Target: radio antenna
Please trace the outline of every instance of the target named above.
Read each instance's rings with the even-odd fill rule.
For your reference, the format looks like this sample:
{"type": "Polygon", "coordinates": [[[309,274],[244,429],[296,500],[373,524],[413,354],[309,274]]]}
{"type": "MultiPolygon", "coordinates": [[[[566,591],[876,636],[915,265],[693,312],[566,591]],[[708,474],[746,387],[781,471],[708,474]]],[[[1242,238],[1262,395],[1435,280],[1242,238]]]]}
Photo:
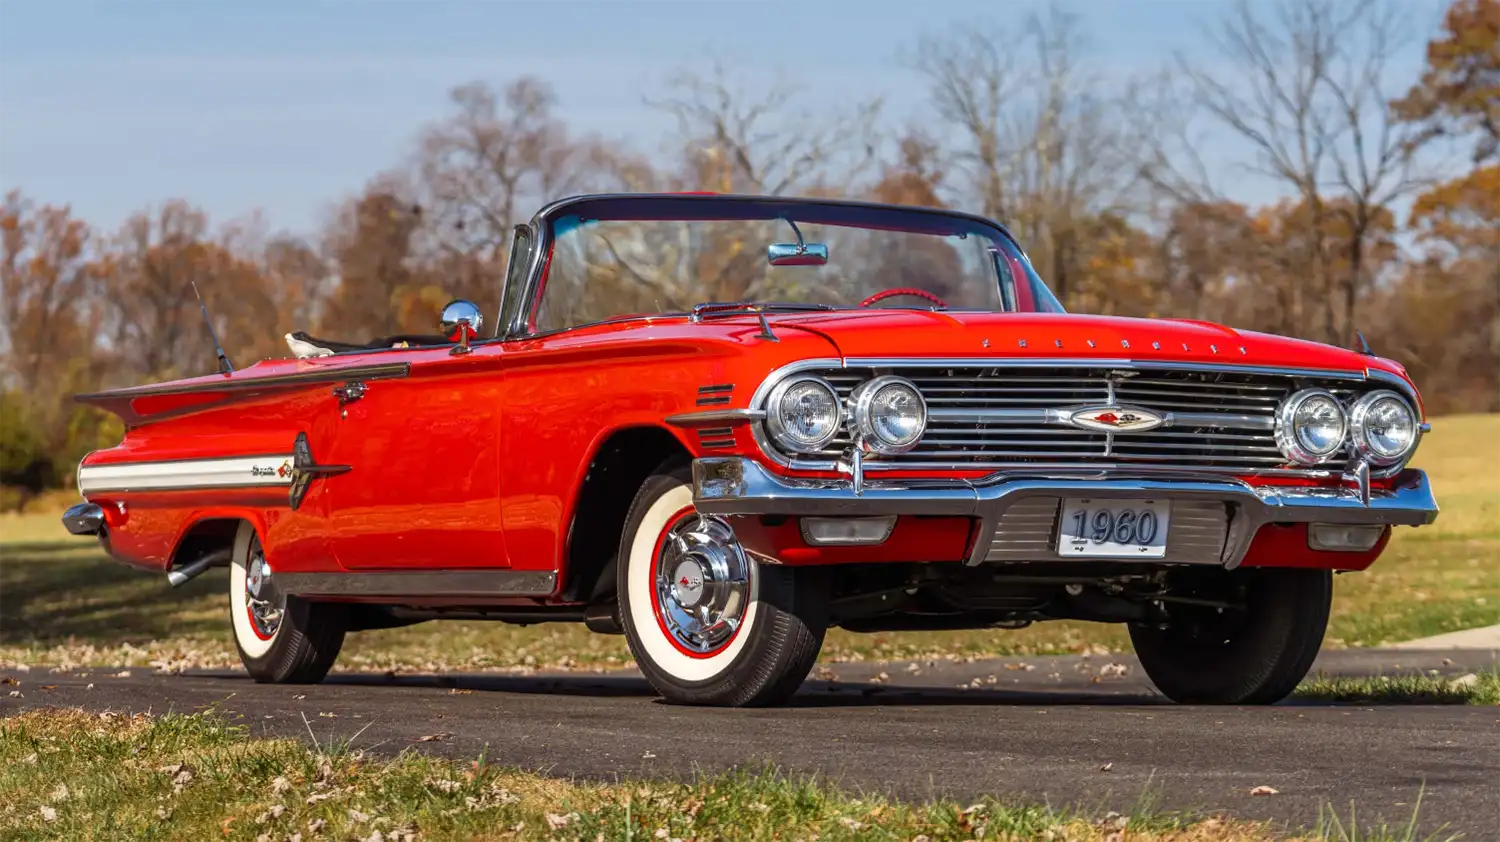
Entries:
{"type": "Polygon", "coordinates": [[[195,282],[190,282],[205,320],[210,337],[214,345],[218,364],[218,371],[222,374],[230,374],[235,370],[223,348],[217,336],[209,313],[195,282]]]}

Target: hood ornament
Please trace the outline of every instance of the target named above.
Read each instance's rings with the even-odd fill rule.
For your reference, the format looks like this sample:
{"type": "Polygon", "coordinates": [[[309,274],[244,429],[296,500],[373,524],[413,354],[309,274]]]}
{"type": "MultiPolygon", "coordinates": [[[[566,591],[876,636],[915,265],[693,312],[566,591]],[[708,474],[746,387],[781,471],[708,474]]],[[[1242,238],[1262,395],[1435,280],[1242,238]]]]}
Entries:
{"type": "Polygon", "coordinates": [[[1115,433],[1145,432],[1162,426],[1167,420],[1164,416],[1146,409],[1114,405],[1087,407],[1072,411],[1064,418],[1068,424],[1082,429],[1115,433]]]}

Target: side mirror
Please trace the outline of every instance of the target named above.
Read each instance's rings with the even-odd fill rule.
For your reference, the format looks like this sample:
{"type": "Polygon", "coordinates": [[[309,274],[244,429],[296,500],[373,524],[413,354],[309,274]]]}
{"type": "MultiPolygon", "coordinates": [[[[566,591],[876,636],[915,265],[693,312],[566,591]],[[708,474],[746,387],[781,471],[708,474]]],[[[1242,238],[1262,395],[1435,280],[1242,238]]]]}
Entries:
{"type": "Polygon", "coordinates": [[[773,243],[768,248],[768,260],[771,266],[820,266],[827,264],[829,253],[826,245],[817,243],[773,243]]]}
{"type": "Polygon", "coordinates": [[[458,299],[448,303],[443,309],[441,315],[441,333],[448,340],[457,343],[450,353],[457,355],[469,353],[469,342],[477,337],[482,327],[483,321],[482,313],[475,304],[467,300],[458,299]]]}

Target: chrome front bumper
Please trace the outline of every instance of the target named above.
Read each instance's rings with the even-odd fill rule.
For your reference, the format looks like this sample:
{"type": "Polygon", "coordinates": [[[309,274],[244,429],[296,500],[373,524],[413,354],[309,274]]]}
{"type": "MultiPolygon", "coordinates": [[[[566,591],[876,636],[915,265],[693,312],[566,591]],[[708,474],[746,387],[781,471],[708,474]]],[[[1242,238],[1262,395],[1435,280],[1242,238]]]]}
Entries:
{"type": "Polygon", "coordinates": [[[1270,523],[1328,523],[1420,526],[1434,522],[1439,510],[1425,473],[1415,470],[1404,471],[1392,491],[1370,490],[1367,502],[1358,490],[1251,485],[1236,479],[1206,474],[1128,474],[1116,471],[1094,471],[1029,473],[1022,469],[994,474],[981,480],[866,480],[857,494],[851,481],[790,479],[774,475],[753,459],[734,457],[695,459],[693,469],[695,507],[705,514],[802,516],[939,515],[972,517],[982,521],[969,564],[984,562],[1003,515],[1019,502],[1039,498],[1089,497],[1138,498],[1223,502],[1229,511],[1219,563],[1231,570],[1241,562],[1260,526],[1270,523]]]}

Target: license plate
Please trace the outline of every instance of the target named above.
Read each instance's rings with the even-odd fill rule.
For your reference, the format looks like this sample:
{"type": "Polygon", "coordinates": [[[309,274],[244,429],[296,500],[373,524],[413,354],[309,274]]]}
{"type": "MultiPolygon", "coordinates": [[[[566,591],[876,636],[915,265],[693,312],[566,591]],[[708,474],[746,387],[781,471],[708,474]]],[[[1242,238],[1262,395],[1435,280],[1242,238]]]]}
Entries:
{"type": "Polygon", "coordinates": [[[1058,530],[1057,553],[1065,557],[1161,558],[1165,555],[1170,513],[1170,502],[1166,500],[1080,499],[1064,499],[1058,530]]]}

